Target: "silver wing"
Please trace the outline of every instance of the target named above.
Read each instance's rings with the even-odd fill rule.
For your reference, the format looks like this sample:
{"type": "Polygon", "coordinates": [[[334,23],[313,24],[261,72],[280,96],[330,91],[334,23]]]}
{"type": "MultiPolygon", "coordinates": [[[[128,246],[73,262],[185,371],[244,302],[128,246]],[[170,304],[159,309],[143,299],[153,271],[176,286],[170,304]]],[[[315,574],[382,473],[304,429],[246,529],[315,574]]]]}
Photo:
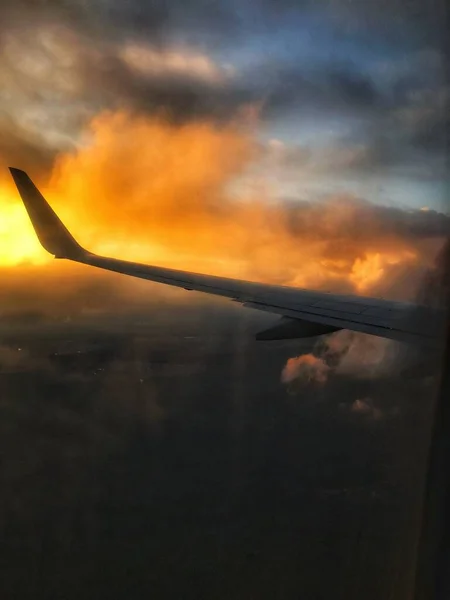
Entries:
{"type": "Polygon", "coordinates": [[[41,244],[46,250],[57,258],[63,258],[95,267],[186,289],[227,297],[248,307],[280,315],[282,319],[273,327],[257,335],[257,339],[280,339],[306,337],[347,329],[410,343],[416,343],[432,348],[441,348],[444,311],[413,304],[396,302],[380,299],[349,295],[339,295],[295,288],[257,283],[147,265],[96,255],[82,248],[71,235],[25,172],[14,168],[9,168],[41,244]]]}

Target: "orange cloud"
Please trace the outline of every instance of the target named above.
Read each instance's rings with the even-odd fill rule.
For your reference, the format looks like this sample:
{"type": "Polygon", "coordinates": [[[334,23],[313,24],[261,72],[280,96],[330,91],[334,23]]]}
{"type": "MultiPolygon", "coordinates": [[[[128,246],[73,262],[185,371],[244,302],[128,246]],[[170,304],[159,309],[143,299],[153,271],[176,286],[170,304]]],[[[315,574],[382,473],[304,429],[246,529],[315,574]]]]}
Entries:
{"type": "MultiPolygon", "coordinates": [[[[58,155],[49,182],[42,190],[78,240],[92,251],[139,261],[228,276],[296,286],[345,292],[375,293],[381,281],[388,281],[399,268],[429,263],[431,259],[412,237],[391,230],[388,234],[373,206],[348,196],[335,197],[316,203],[287,204],[276,200],[265,187],[263,175],[251,168],[261,159],[261,147],[248,125],[249,115],[245,114],[231,123],[222,126],[205,120],[174,125],[161,116],[152,118],[135,116],[122,112],[105,112],[93,119],[81,138],[77,151],[58,155]]],[[[12,182],[3,178],[0,182],[0,266],[9,267],[27,263],[37,267],[52,260],[39,246],[12,182]]]]}
{"type": "Polygon", "coordinates": [[[282,372],[281,377],[282,383],[288,384],[296,380],[300,380],[306,383],[314,382],[320,384],[324,384],[327,380],[328,375],[330,368],[322,359],[312,354],[307,354],[289,359],[288,360],[282,372]]]}

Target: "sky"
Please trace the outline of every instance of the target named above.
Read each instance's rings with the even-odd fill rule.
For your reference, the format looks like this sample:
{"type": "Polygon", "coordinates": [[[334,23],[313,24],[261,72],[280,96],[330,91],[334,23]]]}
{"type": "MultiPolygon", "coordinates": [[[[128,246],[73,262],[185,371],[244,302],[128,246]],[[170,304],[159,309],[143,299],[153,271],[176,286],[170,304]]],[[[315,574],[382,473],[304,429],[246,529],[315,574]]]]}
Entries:
{"type": "Polygon", "coordinates": [[[425,252],[422,245],[442,235],[448,177],[446,168],[449,86],[445,76],[447,52],[443,2],[372,2],[265,0],[166,2],[64,0],[55,2],[21,0],[2,3],[0,10],[0,80],[0,207],[2,211],[0,263],[9,266],[29,262],[40,265],[48,260],[34,238],[5,167],[10,165],[29,170],[73,230],[95,250],[204,271],[289,284],[322,287],[336,284],[339,291],[369,292],[385,270],[426,255],[422,265],[430,263],[436,244],[425,252]],[[360,218],[366,228],[358,232],[370,241],[356,244],[353,232],[360,218]],[[413,220],[426,224],[412,235],[403,235],[413,220]],[[373,241],[373,222],[378,236],[373,241]]]}
{"type": "Polygon", "coordinates": [[[346,598],[410,597],[421,489],[434,387],[413,361],[414,378],[404,374],[399,343],[345,331],[314,340],[256,343],[253,336],[276,317],[178,289],[52,259],[39,244],[7,169],[8,165],[27,170],[78,241],[93,252],[181,269],[340,293],[437,303],[443,280],[434,263],[450,231],[450,216],[446,205],[449,84],[446,79],[448,49],[445,0],[4,0],[0,1],[0,359],[2,473],[2,505],[9,517],[5,534],[10,560],[5,586],[19,596],[36,597],[36,588],[79,599],[81,587],[101,589],[109,596],[125,585],[140,597],[177,588],[201,596],[248,597],[251,588],[268,597],[305,589],[304,597],[339,589],[346,598]]]}

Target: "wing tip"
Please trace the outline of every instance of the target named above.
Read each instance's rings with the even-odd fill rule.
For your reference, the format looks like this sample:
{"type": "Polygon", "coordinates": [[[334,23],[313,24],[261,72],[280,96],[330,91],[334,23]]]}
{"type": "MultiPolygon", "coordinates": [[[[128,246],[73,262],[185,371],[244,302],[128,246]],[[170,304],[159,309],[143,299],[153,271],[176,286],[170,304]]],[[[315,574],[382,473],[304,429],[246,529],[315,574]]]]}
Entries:
{"type": "Polygon", "coordinates": [[[29,176],[24,170],[9,166],[9,170],[24,204],[41,245],[51,254],[59,258],[67,258],[76,260],[87,254],[87,251],[79,245],[58,217],[29,176]]]}
{"type": "Polygon", "coordinates": [[[18,176],[26,176],[28,177],[27,173],[23,170],[15,167],[10,167],[12,166],[8,167],[8,168],[10,172],[13,177],[18,176]]]}

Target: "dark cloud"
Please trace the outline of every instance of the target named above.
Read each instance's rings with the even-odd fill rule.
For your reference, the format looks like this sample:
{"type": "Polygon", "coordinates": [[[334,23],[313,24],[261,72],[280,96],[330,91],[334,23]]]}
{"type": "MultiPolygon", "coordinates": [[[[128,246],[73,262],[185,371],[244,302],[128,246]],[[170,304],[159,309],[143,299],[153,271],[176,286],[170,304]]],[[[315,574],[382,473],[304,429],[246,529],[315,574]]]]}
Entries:
{"type": "Polygon", "coordinates": [[[431,90],[424,90],[416,94],[413,101],[407,106],[400,111],[399,119],[404,126],[411,143],[416,146],[423,149],[441,153],[446,152],[448,148],[450,129],[450,86],[443,86],[439,89],[431,90]]]}
{"type": "MultiPolygon", "coordinates": [[[[308,240],[310,249],[320,240],[321,248],[321,264],[338,259],[344,263],[350,259],[354,267],[358,260],[350,257],[365,257],[369,254],[387,252],[396,255],[400,240],[403,249],[407,247],[417,256],[413,261],[399,260],[383,268],[385,275],[371,286],[369,295],[402,300],[417,301],[427,305],[441,304],[446,298],[442,287],[447,279],[444,256],[448,255],[449,246],[445,244],[450,235],[450,216],[431,210],[405,210],[390,206],[377,205],[357,197],[341,195],[310,203],[285,200],[284,209],[286,228],[298,243],[308,240]],[[434,282],[425,285],[424,281],[434,282]]],[[[353,293],[351,286],[343,283],[338,290],[342,293],[353,293]]],[[[332,279],[325,281],[321,289],[334,289],[332,279]]],[[[338,277],[339,270],[338,266],[335,273],[338,277]]]]}
{"type": "Polygon", "coordinates": [[[445,157],[449,141],[450,88],[437,71],[430,79],[410,78],[401,84],[402,92],[395,91],[395,83],[403,78],[401,72],[394,75],[390,87],[383,89],[376,75],[364,77],[350,70],[335,71],[330,67],[321,86],[313,85],[301,74],[296,78],[294,74],[283,76],[278,84],[272,87],[273,93],[269,94],[268,109],[276,110],[296,109],[300,113],[306,108],[306,118],[311,118],[307,108],[314,106],[318,116],[338,114],[359,118],[359,125],[346,135],[333,137],[328,140],[326,146],[312,147],[293,147],[283,153],[285,163],[292,166],[307,165],[320,172],[343,173],[347,171],[365,174],[383,171],[414,179],[443,179],[447,178],[445,157]],[[305,161],[307,153],[309,160],[305,161]]]}
{"type": "Polygon", "coordinates": [[[105,2],[104,17],[119,28],[127,27],[132,29],[136,34],[145,36],[154,35],[157,40],[176,34],[188,37],[197,37],[204,38],[216,36],[216,43],[223,41],[223,36],[229,36],[238,30],[241,20],[236,2],[212,2],[208,0],[197,0],[187,3],[182,0],[173,0],[169,3],[165,0],[152,0],[146,3],[139,0],[130,0],[124,3],[113,0],[105,2]]]}
{"type": "Polygon", "coordinates": [[[65,24],[79,32],[98,39],[122,39],[128,37],[143,38],[154,44],[166,43],[171,36],[183,34],[198,40],[215,35],[217,43],[224,34],[228,36],[237,29],[239,22],[238,14],[232,6],[221,2],[213,3],[202,0],[195,0],[187,4],[181,0],[152,0],[148,2],[137,0],[130,0],[123,2],[116,0],[93,1],[88,3],[81,0],[56,0],[52,1],[40,0],[20,0],[16,2],[11,0],[3,3],[0,12],[3,17],[2,32],[26,25],[31,27],[37,23],[54,23],[65,24]]]}
{"type": "Polygon", "coordinates": [[[288,112],[301,112],[312,108],[332,112],[347,112],[351,113],[372,110],[383,102],[383,98],[368,75],[360,74],[351,65],[333,64],[327,64],[320,67],[306,68],[300,64],[270,61],[267,65],[262,64],[254,68],[252,84],[256,96],[264,99],[263,107],[267,117],[284,115],[288,112]]]}
{"type": "MultiPolygon", "coordinates": [[[[249,37],[274,16],[275,4],[266,0],[255,4],[218,2],[212,3],[200,0],[187,4],[178,0],[169,3],[162,0],[149,2],[134,0],[125,3],[114,1],[87,3],[74,0],[65,2],[35,2],[5,3],[2,8],[5,18],[1,30],[4,35],[18,28],[34,30],[41,24],[58,24],[76,33],[74,53],[79,53],[80,68],[86,84],[81,93],[97,95],[99,102],[107,102],[114,95],[118,101],[149,110],[161,106],[182,116],[184,106],[187,115],[210,114],[222,114],[232,109],[243,100],[265,98],[268,108],[283,110],[317,103],[338,109],[356,110],[378,106],[382,97],[370,75],[331,57],[325,65],[306,70],[298,49],[292,47],[290,63],[257,64],[252,74],[244,73],[241,82],[231,81],[219,89],[208,86],[186,74],[182,77],[147,78],[130,70],[117,55],[117,44],[132,40],[145,42],[149,47],[162,49],[182,43],[206,52],[214,48],[209,41],[202,41],[202,35],[206,32],[213,36],[221,32],[228,45],[241,42],[234,40],[235,31],[249,37]]],[[[360,15],[365,6],[352,3],[351,10],[345,2],[327,2],[317,8],[325,20],[330,13],[360,15]]],[[[293,14],[298,16],[312,8],[308,2],[296,3],[287,1],[276,7],[279,19],[293,14]]],[[[387,15],[403,14],[406,19],[411,9],[399,4],[396,9],[387,9],[387,15]]],[[[336,36],[336,43],[353,34],[342,31],[336,36]]],[[[416,2],[417,6],[427,11],[426,3],[416,2]]],[[[20,73],[21,67],[16,61],[12,67],[20,73]]],[[[369,4],[367,8],[368,14],[374,8],[369,4]]]]}
{"type": "MultiPolygon", "coordinates": [[[[433,150],[421,147],[417,139],[402,143],[385,133],[376,131],[374,127],[360,134],[357,139],[350,137],[335,138],[326,145],[303,145],[293,144],[288,146],[281,142],[269,144],[268,148],[264,148],[262,153],[272,165],[285,169],[284,174],[295,176],[300,172],[314,176],[331,175],[336,177],[379,176],[383,174],[397,175],[412,180],[419,180],[429,182],[445,179],[448,175],[444,158],[436,146],[437,138],[433,139],[433,150]]],[[[444,132],[439,130],[438,134],[444,138],[444,132]]]]}
{"type": "MultiPolygon", "coordinates": [[[[80,62],[79,75],[83,84],[83,89],[92,94],[95,99],[95,104],[112,108],[125,108],[147,114],[153,114],[162,110],[167,117],[176,121],[204,118],[219,120],[234,117],[239,107],[255,98],[251,91],[234,87],[232,81],[225,80],[226,75],[217,65],[217,79],[211,73],[211,78],[196,73],[194,64],[190,73],[188,64],[183,72],[172,72],[162,69],[160,73],[145,73],[134,69],[112,49],[110,53],[105,52],[93,59],[87,51],[80,62]]],[[[215,65],[211,63],[211,72],[215,69],[215,65]]],[[[164,61],[164,54],[160,60],[164,61]]],[[[195,56],[191,58],[195,63],[195,56]]]]}
{"type": "MultiPolygon", "coordinates": [[[[311,109],[315,118],[339,115],[362,118],[371,125],[364,127],[356,148],[351,143],[344,153],[351,169],[375,168],[394,165],[410,158],[404,148],[417,148],[424,152],[443,152],[448,141],[448,101],[443,104],[442,59],[446,50],[420,33],[440,14],[440,3],[429,5],[423,1],[386,3],[382,11],[375,3],[347,3],[339,0],[320,3],[262,0],[256,3],[195,1],[191,2],[155,0],[151,2],[110,0],[90,3],[74,0],[51,2],[3,2],[0,11],[1,74],[7,85],[6,110],[14,122],[22,122],[15,132],[9,124],[0,123],[2,138],[8,140],[1,152],[7,162],[20,160],[23,141],[26,166],[34,160],[46,167],[58,133],[76,138],[81,124],[101,109],[122,108],[148,114],[162,112],[176,122],[204,118],[221,121],[233,118],[241,107],[249,103],[261,103],[263,119],[269,119],[294,113],[300,118],[311,119],[311,109]],[[250,68],[237,65],[233,75],[210,57],[219,51],[224,58],[231,49],[252,42],[252,35],[283,36],[284,27],[293,27],[312,14],[319,15],[328,26],[329,57],[319,62],[303,61],[301,45],[291,44],[288,58],[274,54],[269,60],[258,50],[250,68]],[[385,73],[362,69],[356,58],[353,63],[334,54],[333,48],[350,42],[362,51],[376,39],[387,46],[385,52],[400,55],[385,37],[391,30],[408,32],[404,55],[397,66],[391,64],[387,88],[383,78],[385,73]],[[134,68],[124,57],[124,49],[133,45],[158,54],[163,62],[166,51],[175,51],[189,59],[189,51],[210,62],[211,73],[216,69],[216,77],[199,76],[187,60],[184,69],[161,68],[154,72],[134,68]],[[365,17],[371,21],[372,34],[364,28],[365,17]]],[[[67,144],[59,135],[57,144],[67,144]]]]}
{"type": "Polygon", "coordinates": [[[146,3],[139,0],[129,0],[125,3],[118,0],[109,0],[88,5],[76,1],[55,3],[59,11],[74,15],[90,16],[91,20],[108,24],[116,30],[128,30],[137,35],[164,37],[180,34],[197,41],[201,40],[218,43],[268,31],[274,27],[281,27],[299,21],[315,12],[332,23],[336,32],[344,35],[359,30],[366,35],[375,29],[379,37],[394,43],[407,39],[418,45],[431,42],[443,43],[444,37],[440,38],[446,13],[446,6],[444,0],[429,2],[425,0],[399,0],[392,2],[385,0],[381,3],[374,0],[351,2],[344,0],[323,0],[319,2],[308,0],[236,0],[211,2],[207,0],[196,0],[186,3],[181,0],[152,0],[146,3]]]}
{"type": "Polygon", "coordinates": [[[349,66],[326,66],[319,70],[307,71],[295,64],[270,63],[253,66],[251,74],[247,71],[232,73],[200,52],[187,53],[181,48],[174,50],[159,46],[152,41],[140,46],[134,37],[122,42],[105,39],[100,42],[72,31],[68,36],[65,29],[55,29],[49,33],[53,38],[51,45],[46,38],[28,40],[28,34],[22,35],[17,45],[5,44],[2,70],[10,81],[11,96],[9,110],[14,113],[18,107],[14,105],[17,97],[36,106],[36,110],[53,114],[53,127],[61,126],[75,131],[80,118],[90,116],[101,108],[125,108],[151,114],[163,110],[168,116],[178,120],[206,117],[221,120],[233,117],[241,106],[254,102],[262,102],[264,114],[268,117],[310,106],[319,106],[326,110],[368,110],[382,100],[369,77],[362,76],[349,66]],[[143,52],[156,53],[152,60],[161,60],[160,70],[135,69],[124,57],[127,47],[134,45],[143,52]],[[185,68],[171,69],[163,64],[168,51],[175,52],[186,60],[185,68]],[[210,74],[196,72],[195,59],[208,61],[210,74]],[[31,51],[37,62],[35,68],[18,60],[31,51]],[[61,123],[55,118],[55,102],[63,103],[58,109],[61,123]]]}
{"type": "Polygon", "coordinates": [[[122,108],[147,114],[154,114],[163,111],[167,117],[180,121],[202,118],[221,120],[234,117],[240,106],[256,99],[255,90],[237,81],[226,67],[216,63],[203,52],[165,45],[161,48],[151,40],[141,43],[133,37],[118,41],[105,38],[99,41],[94,37],[81,34],[76,30],[58,26],[36,36],[30,36],[27,29],[4,40],[0,72],[9,86],[4,105],[13,120],[27,123],[20,128],[38,132],[44,138],[55,133],[76,136],[81,124],[101,109],[122,108]],[[134,52],[145,55],[134,62],[128,57],[134,52]],[[148,69],[135,66],[138,60],[148,61],[148,69]]]}
{"type": "Polygon", "coordinates": [[[374,106],[377,102],[379,95],[376,90],[374,85],[370,78],[360,73],[354,72],[349,68],[343,67],[330,74],[331,87],[335,87],[339,95],[345,103],[358,106],[374,106]]]}
{"type": "MultiPolygon", "coordinates": [[[[23,165],[23,167],[40,174],[49,170],[59,149],[50,146],[39,136],[29,132],[18,123],[6,116],[0,116],[0,167],[3,171],[6,167],[16,165],[23,165]]],[[[0,175],[3,177],[4,173],[0,175]]]]}

